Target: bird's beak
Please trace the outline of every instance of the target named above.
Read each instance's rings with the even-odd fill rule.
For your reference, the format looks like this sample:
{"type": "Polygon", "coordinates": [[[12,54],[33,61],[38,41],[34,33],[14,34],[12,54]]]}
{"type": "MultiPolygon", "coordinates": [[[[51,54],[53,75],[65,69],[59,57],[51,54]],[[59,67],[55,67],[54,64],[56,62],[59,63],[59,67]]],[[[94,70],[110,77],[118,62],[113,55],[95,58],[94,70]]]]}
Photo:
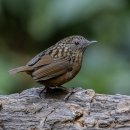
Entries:
{"type": "Polygon", "coordinates": [[[97,43],[99,41],[90,41],[88,45],[88,46],[94,43],[97,43]]]}
{"type": "Polygon", "coordinates": [[[97,43],[97,41],[87,41],[89,40],[85,41],[84,47],[86,48],[94,43],[97,43]]]}

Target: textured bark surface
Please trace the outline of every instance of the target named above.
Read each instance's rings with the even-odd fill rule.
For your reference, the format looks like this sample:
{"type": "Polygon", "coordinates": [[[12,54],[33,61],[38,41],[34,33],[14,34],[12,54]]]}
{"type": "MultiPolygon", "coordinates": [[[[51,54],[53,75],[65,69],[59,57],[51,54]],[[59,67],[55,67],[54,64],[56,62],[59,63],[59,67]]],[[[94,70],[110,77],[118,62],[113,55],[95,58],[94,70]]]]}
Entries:
{"type": "Polygon", "coordinates": [[[72,94],[66,102],[63,100],[67,92],[59,90],[60,89],[49,91],[45,98],[44,92],[40,98],[39,93],[44,88],[33,88],[24,91],[18,95],[18,93],[10,95],[3,96],[2,94],[0,97],[0,130],[87,130],[109,129],[126,130],[130,130],[130,96],[120,95],[111,95],[97,94],[92,90],[85,90],[80,88],[76,89],[76,92],[72,94]]]}

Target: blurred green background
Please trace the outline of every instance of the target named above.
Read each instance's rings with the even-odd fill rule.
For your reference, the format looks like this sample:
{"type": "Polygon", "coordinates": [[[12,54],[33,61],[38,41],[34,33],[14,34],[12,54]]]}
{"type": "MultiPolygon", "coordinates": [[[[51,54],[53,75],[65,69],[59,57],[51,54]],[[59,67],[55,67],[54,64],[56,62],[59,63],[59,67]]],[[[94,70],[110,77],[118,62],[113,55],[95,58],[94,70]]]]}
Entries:
{"type": "Polygon", "coordinates": [[[8,74],[8,70],[23,65],[27,62],[34,56],[38,53],[42,51],[66,36],[75,35],[81,35],[91,40],[97,40],[99,44],[89,47],[86,52],[84,56],[82,68],[80,72],[73,80],[63,86],[72,87],[77,87],[90,88],[94,89],[97,93],[105,93],[114,94],[118,93],[123,94],[130,94],[130,0],[64,0],[0,0],[0,94],[7,94],[16,92],[20,92],[24,89],[32,87],[37,87],[41,86],[33,81],[30,76],[22,73],[13,76],[8,74]]]}

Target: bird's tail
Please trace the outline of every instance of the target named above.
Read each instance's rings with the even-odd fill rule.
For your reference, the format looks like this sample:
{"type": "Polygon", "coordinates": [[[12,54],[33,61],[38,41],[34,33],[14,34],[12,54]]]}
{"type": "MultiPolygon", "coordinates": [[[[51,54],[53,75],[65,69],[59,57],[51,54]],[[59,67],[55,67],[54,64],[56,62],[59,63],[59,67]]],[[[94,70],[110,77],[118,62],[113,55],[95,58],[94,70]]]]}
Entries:
{"type": "Polygon", "coordinates": [[[32,67],[28,66],[23,66],[9,70],[9,73],[13,75],[14,74],[21,72],[27,72],[32,70],[32,67]]]}

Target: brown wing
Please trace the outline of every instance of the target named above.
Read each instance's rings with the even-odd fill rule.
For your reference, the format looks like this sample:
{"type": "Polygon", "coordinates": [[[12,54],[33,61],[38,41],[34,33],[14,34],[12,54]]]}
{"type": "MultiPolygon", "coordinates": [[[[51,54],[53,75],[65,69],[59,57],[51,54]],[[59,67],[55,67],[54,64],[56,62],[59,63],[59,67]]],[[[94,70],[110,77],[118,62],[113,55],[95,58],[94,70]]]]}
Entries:
{"type": "Polygon", "coordinates": [[[28,66],[32,66],[40,60],[43,55],[44,57],[45,51],[44,51],[38,54],[27,63],[28,66]]]}
{"type": "Polygon", "coordinates": [[[48,57],[49,55],[48,54],[53,50],[54,46],[52,46],[47,49],[43,51],[38,54],[27,63],[28,66],[32,66],[36,64],[36,63],[40,61],[41,58],[44,58],[45,59],[47,54],[48,57]]]}
{"type": "Polygon", "coordinates": [[[56,77],[65,73],[69,71],[67,70],[70,70],[71,67],[68,61],[64,60],[59,60],[57,61],[53,61],[52,63],[42,67],[40,67],[32,73],[33,78],[37,81],[50,79],[56,77]]]}
{"type": "Polygon", "coordinates": [[[36,61],[38,62],[34,64],[33,67],[36,68],[41,66],[45,66],[52,63],[54,60],[50,55],[45,55],[41,57],[39,61],[36,61]]]}

